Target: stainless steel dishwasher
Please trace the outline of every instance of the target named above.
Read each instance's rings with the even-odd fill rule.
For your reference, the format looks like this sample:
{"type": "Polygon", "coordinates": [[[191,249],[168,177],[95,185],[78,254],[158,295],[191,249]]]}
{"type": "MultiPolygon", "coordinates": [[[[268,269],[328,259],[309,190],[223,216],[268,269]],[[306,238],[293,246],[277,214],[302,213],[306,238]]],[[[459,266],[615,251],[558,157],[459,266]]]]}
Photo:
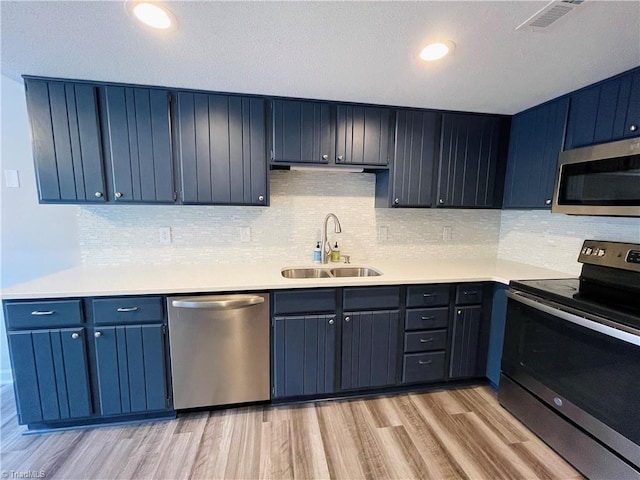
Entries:
{"type": "Polygon", "coordinates": [[[171,354],[174,408],[181,409],[267,400],[270,398],[269,294],[241,294],[237,295],[220,295],[167,297],[171,354]]]}

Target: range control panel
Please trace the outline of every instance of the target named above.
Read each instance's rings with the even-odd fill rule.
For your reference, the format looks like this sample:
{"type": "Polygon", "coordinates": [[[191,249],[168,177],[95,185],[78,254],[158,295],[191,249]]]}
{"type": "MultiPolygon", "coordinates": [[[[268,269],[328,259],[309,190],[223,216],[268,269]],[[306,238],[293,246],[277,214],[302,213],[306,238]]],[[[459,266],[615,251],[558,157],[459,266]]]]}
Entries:
{"type": "Polygon", "coordinates": [[[585,240],[582,247],[578,258],[578,262],[640,272],[640,244],[591,240],[585,240]]]}

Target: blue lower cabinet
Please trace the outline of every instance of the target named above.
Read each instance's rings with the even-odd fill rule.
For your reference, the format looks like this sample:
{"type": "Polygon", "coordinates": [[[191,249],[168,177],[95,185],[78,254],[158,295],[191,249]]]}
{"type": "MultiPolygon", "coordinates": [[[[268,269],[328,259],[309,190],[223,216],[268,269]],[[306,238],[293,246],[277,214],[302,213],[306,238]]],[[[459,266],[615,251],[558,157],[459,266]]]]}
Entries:
{"type": "Polygon", "coordinates": [[[291,397],[307,395],[315,395],[331,393],[335,391],[335,365],[336,331],[335,315],[301,315],[298,316],[275,317],[273,324],[273,370],[274,374],[273,385],[275,398],[291,397]]]}
{"type": "Polygon", "coordinates": [[[397,380],[398,364],[398,334],[400,323],[398,310],[391,311],[359,312],[344,313],[342,325],[342,354],[341,371],[342,375],[341,384],[342,389],[355,389],[379,387],[396,384],[397,380]]]}
{"type": "Polygon", "coordinates": [[[477,376],[477,370],[478,364],[477,360],[479,348],[480,335],[483,312],[483,307],[479,305],[472,306],[456,307],[453,323],[453,331],[451,349],[451,355],[449,376],[451,379],[471,377],[477,376]]]}
{"type": "Polygon", "coordinates": [[[8,338],[11,357],[19,420],[21,424],[47,423],[91,416],[92,411],[89,392],[88,369],[85,342],[86,329],[82,328],[67,328],[65,329],[50,329],[8,332],[8,338]]]}
{"type": "Polygon", "coordinates": [[[100,414],[107,415],[132,414],[167,409],[170,403],[168,394],[165,358],[165,326],[161,324],[110,326],[94,328],[94,337],[100,414]]]}

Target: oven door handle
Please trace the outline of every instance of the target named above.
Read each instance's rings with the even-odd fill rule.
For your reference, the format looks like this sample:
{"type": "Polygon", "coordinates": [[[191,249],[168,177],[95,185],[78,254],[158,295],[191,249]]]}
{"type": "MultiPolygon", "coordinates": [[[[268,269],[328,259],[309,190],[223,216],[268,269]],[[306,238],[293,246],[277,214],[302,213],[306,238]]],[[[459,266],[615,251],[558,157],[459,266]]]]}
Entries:
{"type": "Polygon", "coordinates": [[[535,309],[562,319],[591,330],[640,347],[640,336],[588,319],[584,317],[567,312],[537,299],[532,299],[519,292],[508,290],[506,293],[509,298],[535,309]]]}

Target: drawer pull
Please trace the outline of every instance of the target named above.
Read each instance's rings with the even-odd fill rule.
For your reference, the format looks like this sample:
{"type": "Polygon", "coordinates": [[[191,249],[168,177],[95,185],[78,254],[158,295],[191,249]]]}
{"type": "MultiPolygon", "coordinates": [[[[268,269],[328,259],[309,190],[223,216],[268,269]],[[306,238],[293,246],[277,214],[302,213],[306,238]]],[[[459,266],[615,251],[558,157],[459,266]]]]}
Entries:
{"type": "Polygon", "coordinates": [[[422,316],[421,319],[422,321],[426,321],[435,319],[435,316],[422,316]]]}
{"type": "Polygon", "coordinates": [[[434,339],[433,338],[425,339],[421,338],[420,341],[420,343],[429,343],[434,341],[434,339]]]}
{"type": "Polygon", "coordinates": [[[466,295],[477,295],[477,292],[475,291],[464,291],[463,294],[466,295]]]}
{"type": "Polygon", "coordinates": [[[429,360],[425,361],[419,360],[418,363],[420,365],[427,365],[432,363],[432,360],[429,360]]]}
{"type": "Polygon", "coordinates": [[[424,295],[423,293],[423,297],[427,298],[429,297],[433,297],[437,295],[435,294],[429,294],[425,293],[424,295]]]}
{"type": "Polygon", "coordinates": [[[138,309],[138,307],[119,307],[121,308],[117,308],[117,312],[128,312],[137,311],[138,309]]]}
{"type": "Polygon", "coordinates": [[[46,311],[39,311],[38,310],[31,312],[31,315],[36,316],[40,316],[51,315],[55,314],[55,311],[50,311],[52,310],[46,311]]]}

